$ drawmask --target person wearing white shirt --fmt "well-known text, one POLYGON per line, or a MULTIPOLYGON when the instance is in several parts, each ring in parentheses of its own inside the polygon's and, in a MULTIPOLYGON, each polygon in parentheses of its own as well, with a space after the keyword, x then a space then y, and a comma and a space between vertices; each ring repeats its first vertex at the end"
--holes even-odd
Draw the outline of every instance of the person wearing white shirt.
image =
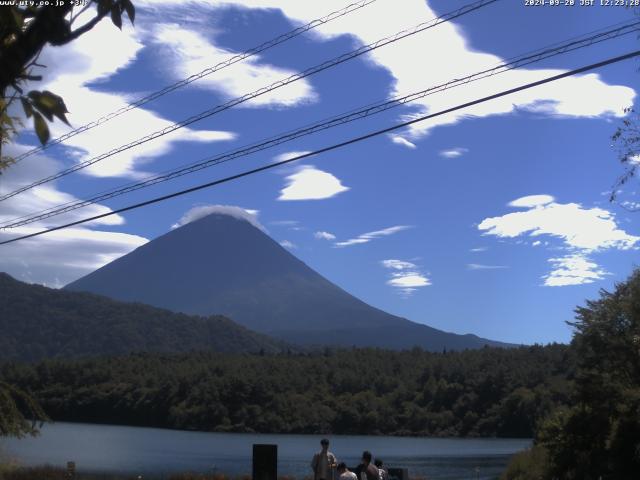
POLYGON ((337 467, 337 472, 339 476, 339 480, 357 480, 357 475, 349 470, 344 462, 341 462, 337 467))
POLYGON ((333 470, 336 465, 336 458, 334 454, 328 451, 329 444, 329 440, 325 438, 321 440, 321 451, 315 454, 312 459, 311 466, 314 473, 314 480, 334 480, 333 475, 333 470))

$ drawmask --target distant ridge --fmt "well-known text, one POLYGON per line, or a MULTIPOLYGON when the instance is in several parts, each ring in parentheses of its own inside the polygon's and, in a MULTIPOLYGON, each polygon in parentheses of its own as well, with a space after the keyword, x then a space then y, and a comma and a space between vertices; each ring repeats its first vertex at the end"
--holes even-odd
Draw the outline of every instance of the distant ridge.
POLYGON ((151 352, 174 353, 194 351, 235 352, 278 352, 288 348, 284 343, 251 331, 221 316, 201 317, 189 316, 145 305, 120 302, 94 294, 64 291, 24 283, 16 280, 5 273, 0 273, 0 360, 18 360, 35 361, 47 358, 68 358, 101 355, 116 355, 134 352, 151 352))
POLYGON ((419 347, 435 351, 510 345, 481 338, 474 335, 459 335, 445 332, 395 316, 368 305, 324 278, 290 253, 249 221, 226 214, 215 213, 172 230, 65 287, 67 290, 92 292, 125 301, 135 301, 180 312, 203 315, 222 314, 253 330, 303 345, 368 346, 396 349, 419 347))

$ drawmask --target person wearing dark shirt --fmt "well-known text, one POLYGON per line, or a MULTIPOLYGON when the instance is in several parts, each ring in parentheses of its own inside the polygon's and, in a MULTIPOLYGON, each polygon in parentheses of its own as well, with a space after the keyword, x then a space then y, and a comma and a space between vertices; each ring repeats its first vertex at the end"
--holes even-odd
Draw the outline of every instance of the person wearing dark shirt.
POLYGON ((358 480, 379 480, 379 471, 377 467, 372 463, 372 454, 368 451, 363 451, 362 457, 361 464, 356 468, 354 473, 358 476, 358 480))

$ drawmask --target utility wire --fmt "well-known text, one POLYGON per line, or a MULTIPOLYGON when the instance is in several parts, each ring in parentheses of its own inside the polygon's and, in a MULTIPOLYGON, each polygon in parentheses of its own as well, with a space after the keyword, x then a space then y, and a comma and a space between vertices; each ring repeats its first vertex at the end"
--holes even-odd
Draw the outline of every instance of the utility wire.
POLYGON ((152 176, 136 183, 132 183, 103 192, 82 200, 76 200, 41 211, 15 218, 0 226, 4 229, 17 227, 62 214, 99 202, 201 170, 222 163, 257 152, 321 131, 368 117, 448 89, 457 87, 514 69, 523 67, 557 55, 582 48, 634 32, 640 31, 640 21, 617 23, 617 27, 607 30, 602 29, 589 36, 578 37, 562 44, 556 44, 551 48, 547 47, 510 60, 485 70, 413 93, 390 100, 368 105, 359 109, 264 140, 175 169, 152 176))
POLYGON ((287 85, 358 57, 379 48, 424 31, 484 7, 500 0, 480 0, 464 6, 454 11, 418 25, 410 29, 404 30, 327 61, 262 88, 197 114, 152 133, 80 163, 54 174, 0 196, 0 202, 37 186, 41 185, 78 171, 114 155, 148 142, 221 112, 287 85))
POLYGON ((431 114, 426 115, 357 137, 288 159, 266 165, 237 174, 203 184, 125 207, 112 211, 18 237, 0 242, 0 245, 4 245, 92 221, 164 201, 183 195, 229 182, 257 173, 271 169, 312 156, 328 152, 406 127, 410 125, 498 98, 588 71, 626 60, 640 55, 640 49, 632 52, 572 70, 537 81, 526 84, 488 96, 468 102, 431 114))
POLYGON ((241 53, 237 54, 226 60, 167 86, 86 124, 76 128, 56 138, 49 141, 44 145, 32 149, 16 157, 13 163, 17 163, 32 155, 105 123, 119 116, 198 80, 209 75, 283 43, 311 30, 370 5, 378 0, 360 0, 321 18, 317 19, 241 53))

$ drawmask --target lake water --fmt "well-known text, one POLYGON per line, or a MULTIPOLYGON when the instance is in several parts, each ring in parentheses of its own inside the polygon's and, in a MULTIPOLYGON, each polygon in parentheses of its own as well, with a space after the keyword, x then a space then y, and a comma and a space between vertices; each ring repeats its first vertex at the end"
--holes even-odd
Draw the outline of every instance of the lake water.
MULTIPOLYGON (((138 474, 146 478, 163 478, 172 472, 219 472, 234 475, 251 473, 252 447, 254 443, 278 444, 278 475, 292 475, 300 478, 310 475, 310 461, 314 452, 319 450, 319 435, 240 434, 193 432, 148 428, 66 423, 60 422, 43 426, 40 436, 33 438, 0 440, 0 455, 23 465, 36 465, 49 464, 64 467, 67 461, 76 461, 78 471, 138 474)), ((410 477, 420 476, 435 480, 454 479, 497 479, 512 454, 528 447, 532 443, 525 439, 457 439, 369 436, 346 436, 332 435, 330 449, 341 460, 354 467, 357 463, 363 450, 370 450, 374 456, 382 458, 387 466, 408 467, 410 477)))

